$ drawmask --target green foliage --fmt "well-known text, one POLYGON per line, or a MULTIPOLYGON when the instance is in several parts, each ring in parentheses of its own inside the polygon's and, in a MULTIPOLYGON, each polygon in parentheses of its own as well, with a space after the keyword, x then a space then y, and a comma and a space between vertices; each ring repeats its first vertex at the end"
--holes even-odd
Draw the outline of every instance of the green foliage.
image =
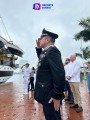
POLYGON ((82 59, 82 54, 80 53, 75 53, 76 55, 76 57, 81 57, 82 59))
POLYGON ((85 42, 90 41, 90 17, 86 18, 88 19, 82 19, 79 23, 79 25, 83 27, 84 29, 78 33, 74 35, 74 39, 77 41, 81 39, 85 42))
POLYGON ((82 49, 82 54, 80 53, 76 53, 76 56, 79 57, 80 57, 86 60, 89 58, 90 58, 90 47, 89 46, 87 47, 82 49))

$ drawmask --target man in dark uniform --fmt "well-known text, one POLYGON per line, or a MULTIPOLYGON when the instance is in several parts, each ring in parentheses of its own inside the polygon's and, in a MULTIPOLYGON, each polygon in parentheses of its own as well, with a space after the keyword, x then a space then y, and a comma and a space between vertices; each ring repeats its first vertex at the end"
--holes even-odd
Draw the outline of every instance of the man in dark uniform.
POLYGON ((65 73, 63 64, 61 58, 61 54, 59 50, 54 46, 55 40, 56 39, 58 38, 58 35, 54 33, 47 31, 44 29, 43 29, 41 37, 36 41, 37 45, 36 49, 37 55, 39 59, 38 65, 36 78, 35 91, 34 97, 36 101, 37 101, 43 105, 43 110, 46 120, 61 120, 60 109, 60 99, 61 101, 64 97, 64 93, 63 95, 65 84, 65 73), (42 52, 42 48, 44 49, 42 52))

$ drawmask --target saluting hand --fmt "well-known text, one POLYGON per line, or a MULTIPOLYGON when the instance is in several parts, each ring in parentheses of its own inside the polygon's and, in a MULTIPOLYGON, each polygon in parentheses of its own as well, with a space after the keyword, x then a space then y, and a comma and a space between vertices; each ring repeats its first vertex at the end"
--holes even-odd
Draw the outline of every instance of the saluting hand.
POLYGON ((38 38, 38 40, 36 40, 36 44, 39 49, 40 47, 40 42, 41 38, 38 38))
POLYGON ((53 100, 54 106, 55 111, 58 111, 60 107, 60 100, 58 100, 53 98, 52 97, 49 101, 50 104, 53 100))

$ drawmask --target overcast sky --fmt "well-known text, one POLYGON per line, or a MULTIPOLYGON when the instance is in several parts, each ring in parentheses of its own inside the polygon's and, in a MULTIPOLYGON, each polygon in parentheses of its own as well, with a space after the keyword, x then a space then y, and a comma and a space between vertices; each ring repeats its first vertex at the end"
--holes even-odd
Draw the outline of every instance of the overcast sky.
MULTIPOLYGON (((77 42, 73 39, 75 33, 80 32, 78 31, 82 30, 82 27, 78 26, 79 21, 83 18, 90 16, 90 0, 37 0, 0 0, 0 14, 2 17, 8 32, 11 38, 14 42, 16 44, 25 51, 24 52, 23 58, 19 58, 19 60, 23 59, 28 61, 31 65, 32 66, 36 66, 37 62, 37 58, 35 50, 36 43, 36 39, 40 36, 43 28, 45 28, 49 31, 51 31, 56 33, 60 36, 59 37, 56 41, 56 44, 55 44, 59 49, 61 52, 63 61, 73 53, 80 52, 80 42, 81 41, 77 42), (37 2, 41 4, 53 4, 53 5, 52 9, 48 10, 42 10, 44 9, 38 10, 31 9, 33 8, 33 4, 37 2)), ((0 35, 8 39, 8 38, 5 33, 5 31, 0 20, 0 35)), ((87 45, 89 45, 89 43, 83 43, 83 47, 87 45)))

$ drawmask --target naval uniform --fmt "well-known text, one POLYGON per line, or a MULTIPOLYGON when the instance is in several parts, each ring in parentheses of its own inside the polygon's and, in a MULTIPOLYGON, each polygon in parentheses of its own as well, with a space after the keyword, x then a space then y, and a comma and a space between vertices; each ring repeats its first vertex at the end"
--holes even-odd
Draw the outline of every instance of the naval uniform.
POLYGON ((65 73, 63 64, 61 58, 61 54, 59 50, 53 45, 51 46, 50 46, 46 49, 43 51, 42 52, 42 48, 37 48, 36 46, 37 57, 38 55, 39 60, 37 72, 36 78, 35 91, 34 96, 35 100, 42 104, 43 105, 43 109, 46 120, 61 120, 60 111, 59 109, 59 111, 55 111, 54 106, 52 101, 52 103, 48 103, 51 97, 58 100, 62 100, 64 97, 64 93, 63 95, 65 84, 65 73))
POLYGON ((31 71, 31 68, 27 67, 28 68, 23 68, 22 70, 24 74, 23 78, 24 76, 24 87, 23 90, 24 88, 24 93, 28 94, 26 93, 30 92, 28 90, 29 79, 31 71))

